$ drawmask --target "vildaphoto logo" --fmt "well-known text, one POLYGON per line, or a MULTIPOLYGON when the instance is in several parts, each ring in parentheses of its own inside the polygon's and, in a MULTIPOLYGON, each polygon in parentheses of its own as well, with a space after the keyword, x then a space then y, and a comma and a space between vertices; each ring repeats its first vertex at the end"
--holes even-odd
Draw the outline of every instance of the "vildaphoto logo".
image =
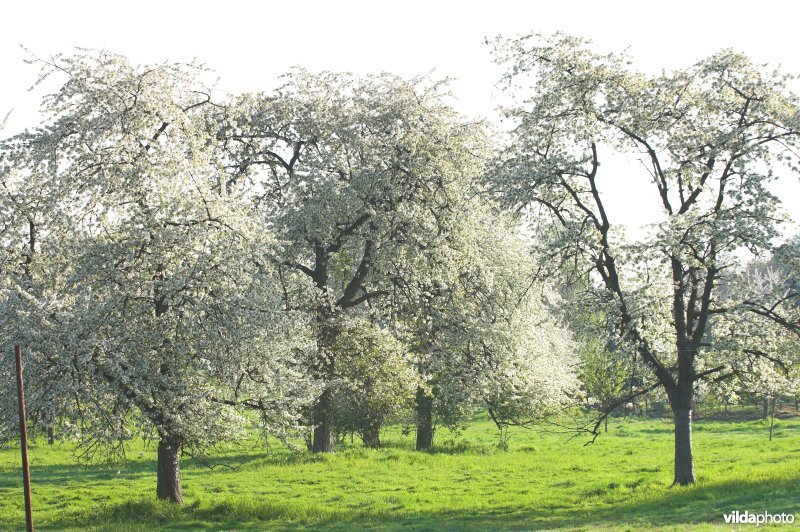
POLYGON ((769 512, 753 513, 747 511, 741 512, 737 510, 723 516, 726 524, 752 524, 758 526, 765 524, 794 524, 795 518, 793 514, 782 513, 778 514, 770 514, 769 512))

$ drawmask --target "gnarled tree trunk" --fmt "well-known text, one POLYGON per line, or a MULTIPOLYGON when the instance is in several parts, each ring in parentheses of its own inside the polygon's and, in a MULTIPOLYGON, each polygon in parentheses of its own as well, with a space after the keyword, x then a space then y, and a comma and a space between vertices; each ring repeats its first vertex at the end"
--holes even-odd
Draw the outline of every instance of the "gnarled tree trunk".
POLYGON ((416 393, 416 450, 429 450, 432 448, 433 434, 432 407, 433 403, 433 397, 427 393, 423 388, 419 387, 416 393))
POLYGON ((333 404, 332 391, 330 388, 326 388, 319 397, 313 408, 313 420, 314 426, 313 437, 312 452, 316 453, 321 452, 333 452, 333 445, 334 441, 333 430, 333 404))
MULTIPOLYGON (((334 376, 335 360, 335 340, 339 333, 334 323, 332 309, 322 304, 316 308, 316 320, 318 325, 317 338, 317 350, 316 359, 312 365, 312 371, 315 378, 324 384, 325 388, 314 404, 312 409, 313 433, 312 452, 333 452, 334 446, 333 413, 334 415, 333 392, 330 383, 334 376)), ((326 261, 318 257, 318 277, 315 281, 320 290, 326 291, 327 275, 326 261)))
POLYGON ((167 500, 173 503, 180 504, 183 502, 180 476, 180 455, 182 443, 182 438, 178 436, 166 435, 160 440, 158 446, 157 479, 157 497, 162 500, 167 500))

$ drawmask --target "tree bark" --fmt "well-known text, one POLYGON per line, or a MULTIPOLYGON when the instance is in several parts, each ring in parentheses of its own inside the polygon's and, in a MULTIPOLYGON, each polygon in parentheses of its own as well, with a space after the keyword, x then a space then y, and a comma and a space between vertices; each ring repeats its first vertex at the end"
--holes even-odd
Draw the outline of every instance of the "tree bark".
POLYGON ((675 438, 674 479, 673 485, 688 485, 695 483, 695 478, 693 462, 692 439, 692 409, 681 406, 673 409, 674 417, 675 438))
POLYGON ((178 436, 168 436, 163 437, 159 442, 158 449, 157 476, 157 497, 162 500, 166 500, 179 505, 183 502, 180 475, 180 454, 182 442, 182 438, 178 436))
POLYGON ((54 428, 51 424, 47 428, 48 445, 53 445, 55 441, 54 428))
MULTIPOLYGON (((318 328, 317 335, 317 353, 311 369, 315 379, 323 384, 325 388, 313 406, 312 410, 313 432, 312 453, 333 452, 334 446, 333 407, 333 391, 330 384, 334 376, 335 360, 335 342, 339 332, 334 322, 334 317, 332 309, 321 303, 315 309, 318 328)), ((323 250, 317 249, 317 271, 315 279, 315 284, 323 293, 327 293, 327 261, 324 257, 323 250)))
POLYGON ((313 420, 314 424, 312 452, 316 453, 323 452, 333 452, 334 445, 333 424, 333 404, 332 391, 330 388, 326 388, 315 403, 313 409, 313 420))
POLYGON ((434 431, 433 428, 432 413, 433 397, 427 394, 423 388, 419 387, 416 393, 416 426, 417 430, 416 437, 416 451, 429 450, 432 448, 433 435, 434 431))

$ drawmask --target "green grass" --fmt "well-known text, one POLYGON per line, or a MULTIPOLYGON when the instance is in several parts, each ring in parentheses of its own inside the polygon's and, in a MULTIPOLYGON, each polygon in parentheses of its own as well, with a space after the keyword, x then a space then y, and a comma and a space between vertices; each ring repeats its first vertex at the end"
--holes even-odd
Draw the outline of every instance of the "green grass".
MULTIPOLYGON (((513 431, 508 452, 497 450, 498 435, 492 424, 481 417, 459 435, 439 431, 433 453, 414 453, 412 437, 391 429, 384 436, 385 448, 375 451, 353 446, 325 456, 252 447, 212 459, 213 470, 190 458, 184 459, 182 473, 185 503, 181 508, 155 501, 154 448, 134 449, 129 467, 76 466, 69 443, 49 447, 41 440, 30 450, 35 522, 38 528, 120 530, 208 528, 213 529, 335 529, 394 528, 452 530, 469 528, 500 529, 600 529, 683 528, 725 529, 722 515, 733 510, 800 514, 800 419, 777 420, 775 439, 769 443, 766 425, 760 421, 702 421, 695 423, 695 455, 698 484, 688 488, 671 488, 672 427, 670 420, 612 420, 608 431, 592 445, 584 446, 587 438, 522 430, 513 431)), ((19 448, 0 449, 0 530, 24 528, 19 448)))

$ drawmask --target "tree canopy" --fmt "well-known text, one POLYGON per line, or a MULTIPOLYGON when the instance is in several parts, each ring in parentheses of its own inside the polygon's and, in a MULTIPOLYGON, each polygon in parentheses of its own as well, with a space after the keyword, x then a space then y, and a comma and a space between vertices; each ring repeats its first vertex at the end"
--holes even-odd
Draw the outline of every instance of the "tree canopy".
POLYGON ((540 256, 554 259, 554 265, 573 264, 575 276, 590 275, 597 299, 615 314, 622 339, 630 343, 666 391, 676 418, 675 484, 694 483, 691 449, 691 414, 695 383, 724 371, 725 366, 703 367, 711 316, 746 309, 722 306, 718 296, 720 283, 734 271, 740 249, 760 254, 772 251, 781 219, 780 202, 768 189, 778 164, 797 171, 797 148, 800 131, 797 97, 788 90, 788 77, 755 65, 743 55, 726 50, 683 70, 648 77, 632 69, 624 56, 593 53, 583 40, 559 34, 551 37, 530 36, 496 43, 497 60, 509 68, 504 79, 512 90, 521 92, 518 104, 507 112, 516 124, 510 144, 501 155, 491 181, 503 203, 512 208, 528 208, 540 224, 537 235, 542 248, 540 256), (652 196, 663 209, 664 221, 653 227, 647 239, 632 244, 626 241, 614 223, 614 212, 609 212, 602 185, 611 178, 603 173, 601 158, 614 153, 632 154, 642 163, 629 173, 652 185, 652 196))

